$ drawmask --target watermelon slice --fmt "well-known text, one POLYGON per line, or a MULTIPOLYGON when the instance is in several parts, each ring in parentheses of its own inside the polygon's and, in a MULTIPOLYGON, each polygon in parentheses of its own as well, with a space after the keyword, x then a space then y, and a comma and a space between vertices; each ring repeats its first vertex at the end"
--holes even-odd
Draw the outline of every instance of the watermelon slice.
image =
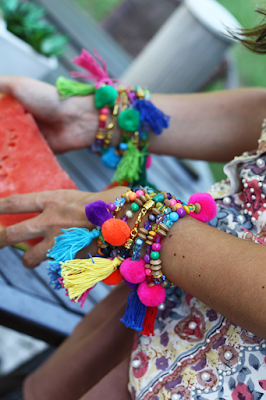
MULTIPOLYGON (((18 194, 51 190, 64 189, 77 189, 75 184, 59 164, 55 156, 40 132, 31 114, 27 113, 21 104, 14 97, 7 95, 0 95, 0 198, 14 194, 18 194)), ((37 214, 20 214, 0 215, 0 229, 38 215, 37 214)), ((42 239, 34 239, 18 246, 24 250, 40 241, 42 239)))

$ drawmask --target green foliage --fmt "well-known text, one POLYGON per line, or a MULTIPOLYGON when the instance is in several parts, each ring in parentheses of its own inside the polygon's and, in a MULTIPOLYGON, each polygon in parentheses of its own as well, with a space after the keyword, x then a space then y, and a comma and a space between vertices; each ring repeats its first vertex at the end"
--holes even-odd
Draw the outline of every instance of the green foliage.
POLYGON ((37 5, 30 2, 20 3, 19 0, 0 0, 0 9, 7 24, 7 29, 12 33, 33 47, 38 52, 46 56, 60 56, 64 51, 65 45, 68 40, 67 36, 58 34, 55 27, 42 18, 45 16, 45 10, 37 5))

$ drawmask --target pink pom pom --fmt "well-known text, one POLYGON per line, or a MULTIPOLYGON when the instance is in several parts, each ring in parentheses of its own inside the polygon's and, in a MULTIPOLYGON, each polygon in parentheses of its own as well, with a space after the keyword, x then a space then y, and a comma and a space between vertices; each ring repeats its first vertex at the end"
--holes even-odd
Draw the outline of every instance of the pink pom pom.
POLYGON ((131 283, 139 283, 144 281, 146 277, 145 270, 145 262, 142 258, 138 261, 133 261, 129 258, 122 262, 122 263, 119 270, 121 274, 125 280, 131 283))
POLYGON ((152 159, 150 155, 148 155, 146 161, 145 169, 147 169, 151 167, 152 163, 152 159))
POLYGON ((199 203, 201 208, 201 210, 197 213, 194 212, 189 214, 194 218, 197 219, 203 222, 207 222, 211 220, 215 217, 217 213, 217 209, 216 204, 214 200, 210 194, 206 193, 194 193, 189 199, 188 204, 192 204, 199 203))
POLYGON ((156 307, 160 304, 163 303, 166 297, 166 290, 160 285, 148 286, 146 281, 144 281, 138 286, 137 293, 141 302, 148 307, 156 307))

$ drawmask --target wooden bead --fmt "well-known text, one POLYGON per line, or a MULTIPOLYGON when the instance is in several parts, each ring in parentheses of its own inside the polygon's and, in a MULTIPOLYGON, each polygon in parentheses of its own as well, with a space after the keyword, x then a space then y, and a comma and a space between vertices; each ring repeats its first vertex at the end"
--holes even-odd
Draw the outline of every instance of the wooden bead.
POLYGON ((150 264, 149 264, 145 264, 145 268, 149 268, 150 270, 151 266, 150 264))
POLYGON ((169 283, 169 282, 166 278, 165 281, 162 283, 161 284, 162 287, 167 287, 169 283))
POLYGON ((172 195, 171 198, 176 200, 176 196, 174 195, 172 195))
POLYGON ((147 189, 146 189, 142 187, 142 192, 143 190, 144 194, 148 194, 148 193, 147 189))
POLYGON ((130 203, 130 200, 127 194, 125 195, 124 196, 124 197, 127 203, 130 203))
POLYGON ((148 287, 152 287, 156 284, 153 282, 151 282, 147 284, 148 287))
POLYGON ((160 223, 159 225, 159 229, 161 229, 165 231, 165 232, 169 232, 169 229, 164 223, 160 223))
POLYGON ((157 232, 160 236, 162 236, 166 237, 166 232, 164 230, 160 229, 158 229, 157 232))
POLYGON ((173 212, 176 212, 176 208, 175 205, 171 205, 170 207, 173 212))
POLYGON ((161 214, 159 210, 156 208, 152 208, 152 213, 156 215, 160 215, 161 214))
POLYGON ((143 206, 143 202, 138 198, 136 198, 135 200, 135 204, 136 202, 141 208, 143 206))
POLYGON ((156 266, 156 265, 160 265, 161 264, 161 260, 159 259, 155 260, 150 260, 150 264, 156 266))
POLYGON ((167 199, 164 200, 164 204, 166 207, 170 207, 170 201, 167 199))
POLYGON ((167 199, 167 191, 162 191, 161 194, 163 194, 164 198, 167 199))
POLYGON ((139 233, 140 232, 145 235, 148 235, 149 231, 148 233, 148 230, 142 227, 139 229, 139 233))
POLYGON ((147 239, 146 244, 151 246, 153 243, 152 241, 148 240, 147 239))
POLYGON ((119 260, 123 262, 125 259, 118 254, 117 257, 119 260))
POLYGON ((161 265, 152 265, 149 267, 153 270, 151 271, 157 271, 161 270, 161 265))
POLYGON ((109 245, 106 243, 104 243, 99 246, 103 249, 108 247, 109 245))
POLYGON ((201 205, 199 203, 195 203, 195 208, 196 206, 195 213, 198 214, 201 210, 201 205))
POLYGON ((139 199, 144 203, 148 202, 147 201, 147 198, 145 196, 141 195, 140 194, 139 199))
POLYGON ((152 270, 152 276, 156 279, 160 279, 158 278, 162 277, 163 273, 161 271, 158 275, 157 272, 155 275, 152 270))
POLYGON ((149 235, 147 236, 147 240, 149 240, 153 242, 154 238, 153 236, 149 235))
POLYGON ((138 237, 145 241, 146 241, 147 238, 148 237, 140 232, 138 232, 138 237))

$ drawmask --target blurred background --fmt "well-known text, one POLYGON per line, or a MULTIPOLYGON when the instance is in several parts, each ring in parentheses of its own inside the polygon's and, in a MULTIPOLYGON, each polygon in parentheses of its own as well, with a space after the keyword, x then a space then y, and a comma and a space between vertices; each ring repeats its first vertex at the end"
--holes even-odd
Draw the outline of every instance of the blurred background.
MULTIPOLYGON (((74 68, 70 60, 84 47, 90 49, 97 48, 104 58, 109 57, 108 63, 110 74, 114 76, 120 76, 150 42, 159 30, 182 5, 182 0, 38 0, 29 2, 14 0, 0 0, 0 4, 4 21, 9 24, 10 30, 19 37, 28 42, 44 58, 38 58, 37 63, 47 72, 42 72, 41 79, 54 84, 56 79, 60 75, 68 76, 68 71, 74 68), (20 5, 28 3, 43 8, 42 13, 35 8, 23 9, 19 17, 20 23, 19 29, 14 27, 11 13, 7 6, 13 7, 13 12, 20 5), (41 34, 32 35, 34 23, 41 34), (44 23, 40 25, 40 16, 44 18, 44 23)), ((199 85, 195 85, 195 90, 200 91, 222 90, 228 88, 251 86, 266 87, 266 61, 265 56, 253 54, 239 44, 227 45, 221 60, 217 55, 217 65, 199 85)), ((33 356, 48 348, 48 344, 43 340, 32 339, 30 336, 13 331, 6 327, 0 326, 0 374, 6 374, 33 356)), ((243 27, 253 27, 262 18, 253 11, 257 8, 266 6, 266 1, 242 0, 216 0, 236 18, 243 27)), ((179 165, 185 168, 191 179, 191 190, 196 191, 197 187, 207 186, 213 178, 206 171, 202 165, 197 167, 189 162, 184 161, 179 165), (206 181, 202 182, 200 168, 204 169, 202 175, 207 176, 206 181)), ((222 169, 224 165, 217 163, 210 163, 210 167, 216 181, 224 178, 222 169)), ((0 28, 0 53, 4 54, 3 46, 0 28)), ((63 166, 68 166, 69 160, 61 158, 63 166)), ((6 299, 2 301, 0 291, 0 310, 6 299)), ((0 279, 1 275, 1 257, 0 252, 0 279)), ((20 398, 8 396, 4 399, 20 398)), ((202 2, 197 0, 199 9, 202 2)), ((43 279, 43 275, 39 274, 38 279, 43 279)), ((3 57, 0 61, 0 74, 3 57)), ((4 32, 3 35, 8 37, 9 33, 4 32)), ((103 170, 102 174, 107 176, 107 172, 103 170)))

